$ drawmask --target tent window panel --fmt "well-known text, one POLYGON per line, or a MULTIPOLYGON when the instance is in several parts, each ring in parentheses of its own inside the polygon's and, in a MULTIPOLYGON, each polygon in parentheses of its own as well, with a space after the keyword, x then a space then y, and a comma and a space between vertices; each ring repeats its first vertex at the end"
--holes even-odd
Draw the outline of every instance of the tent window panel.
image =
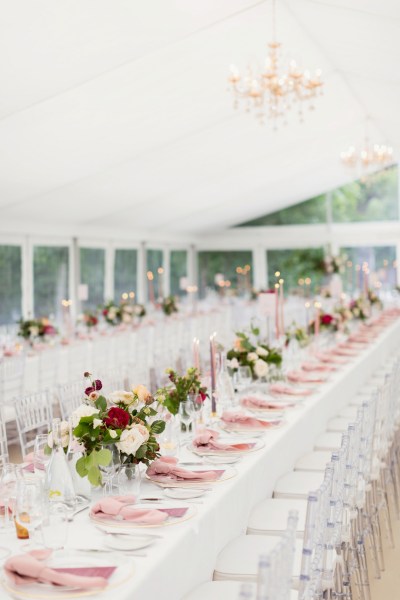
POLYGON ((172 295, 183 295, 186 293, 184 289, 181 288, 181 279, 187 277, 187 250, 172 250, 170 253, 170 289, 172 295))
POLYGON ((1 283, 0 290, 0 324, 14 324, 21 316, 22 294, 22 270, 21 247, 13 245, 0 245, 0 279, 1 283))
POLYGON ((251 289, 253 262, 252 251, 202 251, 198 253, 199 293, 200 291, 200 297, 204 297, 209 291, 217 291, 221 294, 230 293, 230 290, 237 289, 239 294, 249 294, 251 289), (246 275, 238 274, 237 269, 246 269, 246 275), (224 286, 219 285, 217 281, 224 282, 224 286))
POLYGON ((325 277, 324 258, 324 252, 323 248, 303 248, 297 249, 267 250, 268 282, 269 288, 273 288, 276 282, 275 272, 280 271, 280 277, 284 279, 286 292, 290 291, 301 292, 301 281, 307 278, 311 279, 311 289, 316 291, 323 285, 325 277))
POLYGON ((69 251, 68 247, 45 246, 35 246, 33 253, 34 297, 34 313, 36 317, 49 317, 57 321, 61 321, 62 315, 62 300, 69 298, 69 251))
MULTIPOLYGON (((163 250, 153 249, 148 249, 146 252, 146 271, 152 273, 153 277, 153 286, 155 298, 164 297, 164 289, 163 254, 163 250)), ((150 300, 149 288, 149 281, 147 287, 147 299, 150 300)))
POLYGON ((136 249, 117 249, 115 252, 114 279, 114 291, 115 299, 118 303, 122 298, 122 294, 133 293, 137 294, 137 262, 138 254, 136 249))
POLYGON ((80 248, 80 276, 81 284, 88 285, 88 299, 81 302, 83 310, 94 310, 104 302, 105 274, 105 250, 96 248, 80 248))

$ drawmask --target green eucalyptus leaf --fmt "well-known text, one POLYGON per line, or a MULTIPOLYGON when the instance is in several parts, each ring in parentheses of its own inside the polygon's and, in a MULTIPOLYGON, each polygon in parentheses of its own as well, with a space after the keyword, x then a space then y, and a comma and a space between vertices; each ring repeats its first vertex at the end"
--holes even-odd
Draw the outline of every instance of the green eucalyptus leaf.
POLYGON ((158 421, 154 421, 151 426, 151 431, 156 434, 162 433, 164 431, 165 427, 165 422, 161 420, 156 420, 158 421))

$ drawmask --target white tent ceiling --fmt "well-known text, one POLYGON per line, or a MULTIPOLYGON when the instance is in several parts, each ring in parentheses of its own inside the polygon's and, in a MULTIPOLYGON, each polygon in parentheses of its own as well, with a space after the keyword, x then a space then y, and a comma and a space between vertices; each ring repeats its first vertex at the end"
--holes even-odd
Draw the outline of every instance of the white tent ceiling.
POLYGON ((226 82, 230 62, 245 67, 248 62, 262 59, 270 33, 271 0, 0 0, 2 18, 0 24, 0 229, 10 231, 32 231, 38 228, 75 233, 111 230, 126 236, 134 232, 204 235, 301 200, 346 182, 350 178, 338 161, 339 152, 362 137, 365 113, 373 116, 372 135, 379 142, 390 141, 400 153, 400 71, 397 64, 400 51, 400 3, 396 0, 278 0, 278 37, 287 51, 311 69, 322 67, 326 93, 301 126, 292 116, 289 126, 274 133, 268 125, 261 127, 251 115, 234 111, 226 82))

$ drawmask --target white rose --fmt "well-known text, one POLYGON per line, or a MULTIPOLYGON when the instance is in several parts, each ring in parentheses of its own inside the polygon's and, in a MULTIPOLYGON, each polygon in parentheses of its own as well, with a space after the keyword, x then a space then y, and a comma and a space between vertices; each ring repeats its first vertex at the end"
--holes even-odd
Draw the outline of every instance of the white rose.
POLYGON ((258 357, 257 353, 255 352, 250 352, 247 356, 248 361, 252 362, 257 361, 258 357))
POLYGON ((133 393, 131 392, 126 391, 122 390, 118 390, 113 392, 108 396, 108 400, 112 403, 115 404, 119 404, 121 403, 127 406, 132 405, 135 401, 135 399, 133 393))
POLYGON ((118 434, 117 433, 115 430, 111 429, 108 432, 111 438, 116 438, 118 434))
POLYGON ((129 314, 133 314, 134 310, 132 306, 128 305, 126 306, 125 306, 123 310, 125 314, 126 313, 129 314))
POLYGON ((151 397, 151 394, 148 389, 143 385, 141 384, 133 388, 133 394, 135 394, 138 398, 140 402, 144 403, 147 399, 147 398, 151 397))
MULTIPOLYGON (((64 448, 68 447, 69 443, 69 434, 70 432, 69 427, 69 423, 66 421, 61 421, 60 426, 61 446, 64 448)), ((51 432, 49 432, 47 440, 47 444, 49 448, 53 448, 54 442, 54 438, 52 430, 51 432)))
POLYGON ((28 329, 30 329, 30 335, 33 337, 37 337, 39 334, 39 328, 36 326, 32 326, 28 329))
POLYGON ((97 428, 103 424, 103 421, 100 419, 95 418, 93 421, 93 426, 95 430, 97 428))
POLYGON ((131 429, 125 429, 122 433, 120 437, 120 442, 117 442, 116 445, 119 451, 129 455, 130 454, 135 454, 142 444, 147 441, 148 437, 146 438, 142 431, 141 432, 142 426, 141 426, 140 430, 138 425, 134 425, 131 429))
POLYGON ((107 316, 110 320, 114 320, 116 316, 116 309, 114 308, 110 308, 108 312, 107 316))
POLYGON ((267 363, 263 360, 262 359, 258 359, 255 363, 254 368, 255 375, 259 378, 266 376, 269 368, 267 363))
POLYGON ((122 322, 126 324, 128 324, 132 322, 132 318, 130 314, 123 314, 122 317, 122 322))
POLYGON ((239 363, 237 359, 238 358, 233 358, 228 362, 228 366, 232 369, 238 369, 239 367, 239 363))
POLYGON ((99 410, 95 408, 92 406, 85 404, 81 404, 72 414, 72 421, 73 427, 76 427, 79 423, 80 419, 83 417, 91 416, 95 414, 99 414, 99 410))
POLYGON ((260 345, 256 350, 257 355, 263 357, 268 355, 268 351, 262 347, 260 345))

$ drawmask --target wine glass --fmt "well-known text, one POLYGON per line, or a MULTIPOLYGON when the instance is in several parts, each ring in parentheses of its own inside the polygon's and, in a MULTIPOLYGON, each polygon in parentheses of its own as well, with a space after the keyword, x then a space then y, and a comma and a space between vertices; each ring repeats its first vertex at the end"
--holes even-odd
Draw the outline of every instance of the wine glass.
POLYGON ((111 458, 109 464, 105 466, 98 466, 102 474, 104 483, 103 490, 103 495, 112 495, 113 491, 113 480, 115 476, 118 472, 121 465, 120 455, 118 450, 115 445, 104 445, 103 448, 109 450, 111 453, 111 458))
MULTIPOLYGON (((41 524, 44 513, 44 495, 42 481, 32 481, 18 480, 17 485, 15 519, 18 537, 28 537, 24 534, 20 535, 26 529, 29 535, 29 539, 33 540, 35 529, 41 524)), ((29 550, 33 549, 30 543, 25 549, 29 550)))
POLYGON ((189 434, 189 430, 190 426, 193 421, 194 414, 195 412, 195 408, 192 400, 188 397, 186 401, 180 402, 179 407, 179 414, 181 422, 185 427, 185 437, 187 438, 189 434))
POLYGON ((165 429, 159 437, 159 442, 160 446, 161 454, 165 456, 176 456, 179 452, 179 419, 171 418, 166 422, 165 429))
POLYGON ((2 499, 2 503, 4 507, 1 511, 1 516, 4 518, 3 523, 5 528, 11 526, 13 521, 15 506, 17 483, 19 477, 19 473, 17 465, 10 463, 3 464, 2 474, 0 480, 0 496, 2 499))
POLYGON ((238 383, 240 387, 244 388, 250 385, 252 381, 252 377, 251 368, 248 366, 239 366, 238 371, 238 383))
POLYGON ((48 445, 48 434, 40 434, 36 436, 35 441, 33 453, 33 461, 35 476, 43 478, 45 477, 46 469, 51 457, 51 453, 46 453, 46 449, 48 445))
POLYGON ((65 545, 67 540, 68 526, 69 519, 68 508, 65 504, 59 503, 49 502, 46 507, 46 510, 41 525, 42 536, 45 547, 54 550, 62 549, 65 545))

